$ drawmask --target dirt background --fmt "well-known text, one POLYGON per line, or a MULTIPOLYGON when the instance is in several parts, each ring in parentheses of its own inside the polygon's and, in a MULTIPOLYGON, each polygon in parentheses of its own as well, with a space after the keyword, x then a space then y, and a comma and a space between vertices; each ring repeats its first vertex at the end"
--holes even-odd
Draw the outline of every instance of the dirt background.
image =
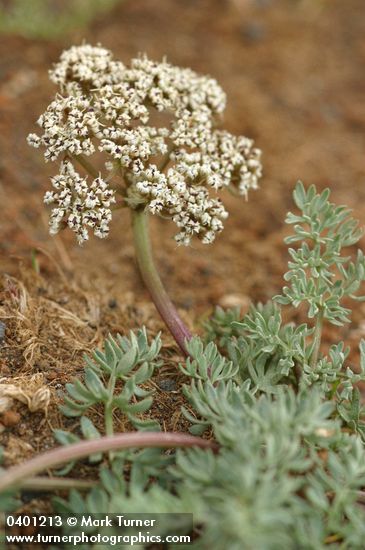
MULTIPOLYGON (((135 263, 128 212, 115 217, 109 240, 91 239, 83 248, 78 247, 70 231, 52 239, 48 234, 48 218, 41 199, 57 166, 43 163, 41 154, 26 145, 25 138, 55 92, 46 72, 64 48, 84 40, 110 48, 124 62, 141 51, 158 60, 167 55, 169 62, 215 76, 229 96, 224 125, 229 131, 252 137, 263 151, 264 174, 259 191, 250 193, 248 202, 227 196, 223 199, 230 213, 225 229, 212 246, 195 244, 189 248, 175 248, 173 224, 154 218, 152 222, 155 257, 165 284, 187 323, 195 330, 201 330, 201 322, 217 304, 246 306, 251 301, 266 301, 280 290, 288 256, 282 241, 287 231, 284 225, 285 214, 292 206, 291 193, 296 180, 322 188, 330 185, 334 202, 347 204, 363 222, 365 211, 365 70, 365 21, 363 0, 125 0, 87 29, 79 30, 59 41, 0 36, 0 268, 2 275, 0 314, 6 327, 1 349, 0 382, 12 382, 32 394, 39 387, 52 390, 47 415, 41 410, 31 414, 25 404, 15 403, 9 414, 0 418, 0 443, 6 447, 6 464, 18 462, 54 444, 51 429, 62 426, 71 429, 75 423, 66 421, 57 413, 57 402, 62 398, 64 383, 82 369, 82 353, 100 344, 108 332, 126 333, 144 323, 152 335, 163 329, 165 365, 155 383, 157 399, 154 411, 161 419, 165 429, 183 429, 175 370, 179 353, 162 324, 142 285, 135 263)), ((351 327, 326 333, 328 340, 343 337, 354 346, 365 333, 364 306, 356 305, 351 327)))

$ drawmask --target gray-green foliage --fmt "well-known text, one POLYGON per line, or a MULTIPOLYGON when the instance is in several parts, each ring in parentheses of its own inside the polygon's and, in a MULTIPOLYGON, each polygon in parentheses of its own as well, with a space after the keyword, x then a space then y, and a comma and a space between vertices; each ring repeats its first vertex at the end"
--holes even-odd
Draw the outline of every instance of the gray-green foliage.
POLYGON ((350 350, 341 342, 332 345, 327 355, 319 357, 314 365, 311 365, 313 329, 304 324, 298 325, 291 323, 283 324, 280 310, 278 306, 270 302, 252 309, 237 326, 241 327, 241 334, 230 342, 226 348, 230 358, 239 368, 242 380, 249 381, 254 392, 276 393, 284 386, 289 384, 300 389, 314 387, 319 388, 327 398, 335 400, 336 410, 344 420, 365 435, 365 426, 361 412, 360 394, 356 384, 365 378, 365 341, 360 342, 360 360, 359 372, 355 373, 345 362, 350 350))
MULTIPOLYGON (((73 490, 67 500, 55 499, 55 510, 65 512, 186 512, 193 513, 196 536, 192 547, 198 549, 229 550, 278 550, 363 549, 365 537, 364 509, 359 503, 365 485, 364 412, 357 383, 365 380, 365 341, 360 344, 361 364, 357 375, 347 363, 349 351, 342 342, 334 342, 326 355, 320 353, 322 323, 328 321, 334 324, 345 322, 349 313, 341 303, 342 298, 358 290, 358 282, 363 278, 362 255, 358 254, 356 262, 340 255, 343 247, 354 244, 360 235, 355 222, 348 219, 348 210, 328 203, 328 190, 318 195, 313 186, 307 191, 298 183, 294 198, 303 214, 296 216, 289 214, 288 223, 296 223, 294 241, 300 240, 300 249, 291 251, 288 280, 292 285, 284 290, 281 299, 254 307, 241 320, 237 310, 226 312, 219 310, 207 325, 208 345, 195 336, 187 345, 190 356, 180 368, 187 378, 182 389, 188 403, 182 412, 190 422, 192 433, 207 433, 220 445, 217 452, 195 448, 178 450, 175 454, 152 451, 122 453, 114 460, 104 461, 100 474, 100 482, 86 497, 73 490), (283 322, 281 304, 298 306, 302 303, 309 305, 308 321, 299 325, 283 322), (123 476, 127 465, 129 469, 128 480, 123 476)), ((124 385, 143 368, 144 362, 155 364, 159 344, 149 347, 144 336, 142 349, 148 349, 149 359, 138 360, 136 338, 131 336, 130 340, 108 341, 104 355, 98 352, 87 368, 99 377, 109 377, 111 372, 120 373, 124 385), (118 370, 121 361, 131 367, 118 370)), ((72 398, 66 401, 64 410, 70 414, 84 415, 96 402, 105 404, 103 382, 98 383, 93 399, 90 395, 89 375, 82 386, 77 382, 67 388, 72 398)), ((119 411, 135 421, 126 399, 119 411)), ((149 397, 135 392, 138 385, 134 384, 127 396, 136 395, 143 400, 149 397)), ((170 526, 166 524, 161 530, 166 533, 170 526)))
POLYGON ((240 335, 227 346, 229 353, 235 364, 239 365, 242 379, 250 379, 255 390, 276 393, 282 383, 295 382, 295 365, 305 365, 309 360, 308 351, 306 347, 306 340, 313 332, 305 323, 297 326, 291 323, 283 324, 281 312, 278 306, 270 302, 264 305, 253 307, 240 323, 236 321, 235 325, 240 328, 240 335))
POLYGON ((230 341, 233 336, 237 336, 239 334, 234 323, 241 320, 241 316, 240 307, 231 308, 226 310, 219 306, 216 306, 214 313, 208 321, 204 323, 205 335, 206 342, 214 341, 218 345, 222 347, 226 346, 230 341))
MULTIPOLYGON (((123 491, 116 492, 110 483, 110 476, 119 476, 116 472, 103 473, 101 484, 82 501, 88 511, 95 510, 95 503, 101 498, 110 512, 122 507, 129 511, 192 512, 200 533, 193 546, 198 549, 281 549, 362 548, 365 535, 364 511, 356 501, 365 483, 364 433, 363 410, 356 382, 365 379, 365 342, 360 345, 361 363, 358 375, 346 363, 349 351, 342 342, 332 344, 326 356, 319 353, 322 323, 327 320, 335 325, 345 322, 349 313, 341 303, 343 297, 357 291, 363 275, 363 256, 359 253, 355 262, 341 255, 342 247, 354 244, 360 235, 356 222, 350 219, 348 210, 328 203, 329 191, 317 194, 313 186, 307 192, 299 183, 293 196, 303 215, 289 215, 287 221, 296 224, 294 237, 288 238, 290 242, 300 241, 300 248, 290 251, 292 259, 286 278, 291 284, 276 301, 254 307, 241 320, 238 310, 224 311, 220 309, 206 325, 208 344, 204 345, 198 337, 188 343, 190 357, 180 368, 187 378, 183 391, 190 405, 182 411, 192 425, 191 431, 197 435, 208 429, 220 446, 219 453, 198 449, 178 450, 169 467, 148 486, 124 482, 123 491), (280 303, 298 307, 302 303, 309 305, 308 323, 283 323, 280 303), (323 314, 319 324, 310 321, 321 309, 323 314)), ((73 492, 66 506, 70 512, 76 510, 80 496, 73 492)))
POLYGON ((91 22, 94 18, 102 13, 111 9, 119 0, 10 0, 0 7, 0 32, 5 33, 18 34, 30 37, 51 39, 68 33, 76 28, 82 27, 91 22))
MULTIPOLYGON (((195 524, 200 526, 200 537, 192 547, 199 549, 275 549, 326 548, 326 541, 341 542, 341 548, 362 548, 365 527, 362 509, 356 505, 357 493, 365 483, 365 465, 362 441, 358 437, 342 432, 340 420, 331 418, 334 405, 323 400, 319 391, 296 394, 292 389, 281 390, 275 397, 265 394, 256 399, 247 388, 243 389, 238 384, 226 381, 215 386, 206 381, 205 390, 210 401, 198 406, 199 413, 203 413, 221 447, 218 453, 194 449, 176 452, 174 465, 169 468, 170 481, 164 477, 145 489, 131 483, 115 490, 119 475, 112 484, 113 473, 103 473, 102 485, 94 490, 84 499, 74 491, 67 502, 57 502, 57 511, 75 512, 82 509, 90 513, 100 512, 102 502, 104 512, 117 512, 122 509, 131 512, 193 512, 195 524)), ((196 395, 197 404, 202 396, 196 395)))
POLYGON ((350 210, 343 206, 337 206, 329 202, 330 191, 326 189, 319 195, 313 185, 306 190, 300 181, 296 186, 293 196, 297 206, 301 211, 300 215, 289 213, 286 220, 287 224, 294 224, 294 235, 288 237, 284 240, 288 245, 300 241, 301 245, 298 249, 289 248, 289 253, 292 259, 289 263, 289 270, 285 275, 285 280, 289 282, 291 286, 285 286, 281 296, 275 297, 278 303, 297 307, 304 302, 308 305, 308 317, 312 318, 320 314, 332 324, 341 325, 349 321, 348 315, 352 312, 340 302, 346 295, 353 299, 360 300, 365 298, 355 295, 365 277, 365 259, 363 253, 359 250, 356 258, 353 262, 350 256, 341 255, 342 249, 355 244, 362 235, 362 230, 358 228, 358 222, 350 217, 350 210))
MULTIPOLYGON (((66 384, 67 395, 64 399, 64 403, 60 408, 64 415, 70 417, 80 417, 80 431, 84 439, 94 439, 106 434, 113 435, 115 418, 123 421, 128 420, 135 427, 141 430, 159 430, 159 424, 152 419, 142 419, 141 414, 147 412, 153 403, 152 392, 141 387, 153 376, 155 368, 159 366, 158 356, 161 346, 161 342, 159 334, 150 344, 147 338, 146 330, 143 328, 135 335, 132 331, 129 338, 118 335, 116 340, 110 335, 105 342, 104 351, 96 350, 91 358, 85 356, 84 382, 77 378, 71 383, 66 384), (101 432, 85 414, 96 407, 102 407, 104 415, 104 428, 101 432)), ((80 439, 76 434, 61 430, 55 430, 55 437, 62 444, 74 443, 80 439)), ((101 455, 95 455, 89 458, 97 462, 101 460, 101 455)))

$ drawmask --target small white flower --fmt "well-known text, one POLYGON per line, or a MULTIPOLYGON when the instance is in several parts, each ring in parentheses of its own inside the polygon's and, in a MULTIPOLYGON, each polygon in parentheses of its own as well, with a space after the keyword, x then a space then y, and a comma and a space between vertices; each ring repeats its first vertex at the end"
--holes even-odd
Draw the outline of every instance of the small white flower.
POLYGON ((30 146, 37 148, 41 145, 41 139, 36 134, 32 133, 27 136, 27 141, 30 146))

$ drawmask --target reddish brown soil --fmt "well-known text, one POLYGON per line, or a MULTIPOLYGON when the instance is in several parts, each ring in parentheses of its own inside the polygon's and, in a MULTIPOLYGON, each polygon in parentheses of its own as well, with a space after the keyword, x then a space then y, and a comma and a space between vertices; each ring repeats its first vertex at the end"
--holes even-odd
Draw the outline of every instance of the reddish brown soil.
MULTIPOLYGON (((55 92, 46 72, 64 48, 84 40, 111 48, 124 61, 142 51, 157 59, 166 55, 169 61, 216 77, 228 94, 228 106, 224 123, 228 130, 253 137, 263 151, 264 175, 259 192, 251 192, 248 202, 227 196, 225 202, 231 214, 225 229, 212 247, 195 244, 190 248, 176 248, 172 238, 174 227, 164 220, 152 219, 155 254, 163 280, 190 327, 199 330, 200 321, 217 303, 232 304, 269 299, 280 290, 288 257, 282 242, 287 230, 283 223, 286 211, 292 207, 291 193, 297 178, 321 188, 330 185, 334 201, 352 206, 355 216, 364 219, 365 209, 365 100, 365 23, 362 0, 250 0, 126 0, 91 27, 57 42, 1 36, 0 50, 0 130, 1 270, 4 274, 1 311, 7 329, 0 366, 0 378, 20 377, 23 382, 36 373, 43 373, 44 383, 52 390, 47 419, 41 411, 31 415, 24 404, 15 407, 20 416, 0 434, 0 441, 8 450, 8 465, 54 444, 50 428, 68 425, 56 410, 65 382, 81 369, 83 352, 99 344, 108 332, 126 332, 145 323, 151 334, 163 329, 166 363, 161 378, 174 375, 179 353, 164 328, 143 287, 135 264, 128 213, 115 220, 109 240, 92 239, 83 249, 75 244, 73 235, 66 232, 56 239, 47 234, 47 215, 41 200, 56 166, 44 165, 40 154, 26 145, 25 138, 55 92), (33 250, 37 249, 36 262, 31 263, 33 250)), ((167 429, 182 429, 179 394, 157 389, 156 412, 167 429)), ((327 331, 328 340, 344 337, 354 345, 365 332, 364 307, 356 304, 352 326, 341 331, 327 331)))

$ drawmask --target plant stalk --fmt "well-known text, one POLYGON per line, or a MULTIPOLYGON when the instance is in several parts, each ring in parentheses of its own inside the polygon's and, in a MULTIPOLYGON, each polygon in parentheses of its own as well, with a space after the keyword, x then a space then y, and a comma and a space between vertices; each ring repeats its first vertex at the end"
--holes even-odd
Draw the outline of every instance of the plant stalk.
POLYGON ((168 448, 197 447, 208 449, 217 450, 217 443, 194 436, 186 434, 170 432, 134 432, 130 433, 117 434, 111 437, 103 437, 99 439, 84 441, 51 450, 41 454, 36 457, 16 466, 10 468, 0 475, 0 493, 11 488, 21 486, 25 480, 36 475, 40 472, 57 466, 63 463, 73 461, 93 454, 129 448, 168 448))
MULTIPOLYGON (((114 436, 113 413, 113 400, 116 382, 115 370, 111 374, 107 389, 109 397, 107 402, 104 407, 105 430, 106 436, 114 436)), ((109 457, 110 463, 114 457, 114 453, 109 452, 109 457)))
POLYGON ((114 434, 113 421, 113 398, 115 389, 116 379, 115 372, 113 371, 110 376, 110 378, 107 389, 109 397, 107 403, 105 403, 104 410, 105 432, 107 436, 111 436, 114 434))
POLYGON ((171 301, 162 283, 154 263, 149 235, 148 228, 148 218, 146 213, 141 209, 136 209, 132 211, 132 223, 135 249, 139 268, 144 282, 158 311, 178 345, 185 355, 189 355, 186 346, 186 342, 192 338, 192 335, 180 317, 175 307, 171 301))
POLYGON ((89 161, 82 155, 76 155, 72 157, 90 174, 93 178, 97 178, 99 175, 99 173, 89 161))
POLYGON ((113 434, 113 408, 111 404, 106 404, 105 407, 104 417, 105 419, 105 432, 107 436, 112 436, 113 434))
POLYGON ((310 362, 310 366, 313 368, 316 366, 318 359, 320 349, 322 333, 323 321, 324 312, 321 308, 316 318, 315 329, 314 328, 313 350, 311 356, 310 362))

